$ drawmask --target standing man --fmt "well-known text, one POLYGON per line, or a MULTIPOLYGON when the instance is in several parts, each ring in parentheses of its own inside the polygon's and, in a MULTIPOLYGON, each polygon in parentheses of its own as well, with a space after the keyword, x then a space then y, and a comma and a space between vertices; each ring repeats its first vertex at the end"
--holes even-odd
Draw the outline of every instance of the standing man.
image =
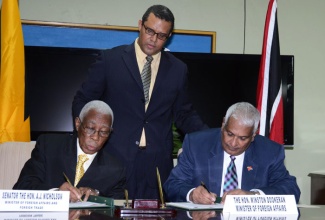
POLYGON ((73 135, 67 134, 44 134, 39 137, 34 148, 30 159, 25 163, 14 189, 37 190, 57 190, 70 191, 70 201, 75 202, 81 199, 84 194, 84 200, 87 200, 89 195, 97 195, 109 197, 116 199, 123 199, 126 180, 126 172, 125 168, 121 162, 103 150, 104 143, 108 140, 112 129, 113 121, 113 113, 110 107, 102 101, 95 100, 86 104, 81 111, 79 116, 75 118, 75 126, 78 133, 73 135), (84 162, 81 161, 84 157, 84 162))
POLYGON ((168 52, 163 51, 163 47, 172 33, 174 26, 174 17, 172 13, 167 7, 160 5, 153 5, 147 9, 141 20, 138 21, 139 37, 130 45, 125 45, 102 51, 96 63, 90 68, 88 80, 84 82, 74 98, 73 105, 73 115, 78 115, 80 110, 86 102, 95 99, 103 100, 111 106, 115 113, 115 130, 112 134, 106 150, 123 160, 127 166, 127 187, 131 199, 154 199, 159 198, 156 171, 158 166, 162 182, 166 180, 173 166, 172 155, 173 144, 172 123, 184 133, 200 130, 207 127, 193 109, 187 94, 187 65, 168 52))
POLYGON ((217 195, 222 197, 222 201, 224 202, 226 195, 254 195, 258 194, 269 195, 294 195, 297 203, 300 197, 300 190, 296 182, 296 178, 290 175, 284 164, 285 155, 283 146, 264 137, 256 134, 260 118, 260 114, 256 108, 247 102, 241 102, 233 105, 228 109, 221 127, 193 133, 186 136, 183 143, 183 150, 178 159, 178 164, 172 171, 164 186, 168 199, 175 202, 190 201, 194 203, 207 204, 214 204, 217 195), (206 187, 200 185, 202 180, 206 187))

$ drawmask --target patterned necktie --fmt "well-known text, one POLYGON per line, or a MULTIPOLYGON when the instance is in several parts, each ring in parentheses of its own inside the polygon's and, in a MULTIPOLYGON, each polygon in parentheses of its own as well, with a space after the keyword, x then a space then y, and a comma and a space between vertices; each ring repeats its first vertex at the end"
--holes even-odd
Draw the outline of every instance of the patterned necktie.
POLYGON ((227 166, 227 171, 225 177, 223 190, 224 192, 232 190, 237 188, 238 186, 238 182, 236 169, 235 162, 234 162, 236 158, 234 157, 236 156, 230 156, 231 160, 228 167, 227 166))
POLYGON ((89 159, 86 154, 82 154, 78 156, 78 160, 76 168, 76 173, 74 185, 76 188, 76 186, 84 174, 85 170, 84 172, 83 164, 89 159))
POLYGON ((151 56, 147 56, 146 58, 147 62, 145 64, 141 74, 141 78, 142 80, 144 93, 145 99, 145 100, 146 105, 149 101, 149 91, 151 79, 151 63, 153 59, 153 57, 151 56))

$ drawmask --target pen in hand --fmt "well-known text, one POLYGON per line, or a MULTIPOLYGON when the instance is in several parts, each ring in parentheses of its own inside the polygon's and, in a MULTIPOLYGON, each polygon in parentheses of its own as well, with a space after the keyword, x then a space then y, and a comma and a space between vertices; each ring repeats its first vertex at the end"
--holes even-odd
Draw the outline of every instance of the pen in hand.
POLYGON ((202 180, 201 182, 201 186, 202 186, 206 189, 209 194, 210 192, 202 180))
MULTIPOLYGON (((210 192, 208 188, 207 188, 203 181, 201 181, 201 186, 205 188, 206 189, 209 194, 210 192)), ((216 197, 215 203, 220 203, 222 199, 221 197, 216 197)))
POLYGON ((63 174, 67 182, 71 185, 72 185, 69 179, 63 171, 63 174))
MULTIPOLYGON (((71 183, 71 182, 64 172, 63 173, 63 174, 67 182, 72 186, 73 186, 71 183)), ((81 202, 83 200, 79 199, 78 200, 77 202, 81 202)))

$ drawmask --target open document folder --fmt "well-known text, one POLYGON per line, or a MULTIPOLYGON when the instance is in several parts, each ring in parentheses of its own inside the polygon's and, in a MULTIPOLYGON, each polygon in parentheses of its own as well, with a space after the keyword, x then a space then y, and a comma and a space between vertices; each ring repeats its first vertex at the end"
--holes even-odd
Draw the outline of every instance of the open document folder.
POLYGON ((223 209, 223 204, 219 203, 217 203, 210 205, 197 204, 188 202, 170 202, 165 204, 168 206, 170 206, 179 208, 189 210, 219 210, 223 209))

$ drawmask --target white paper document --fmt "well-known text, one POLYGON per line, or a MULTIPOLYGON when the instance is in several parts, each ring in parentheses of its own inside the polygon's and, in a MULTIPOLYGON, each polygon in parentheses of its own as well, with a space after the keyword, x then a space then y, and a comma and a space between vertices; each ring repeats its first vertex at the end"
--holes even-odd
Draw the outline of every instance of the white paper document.
POLYGON ((217 203, 212 205, 208 205, 198 204, 187 202, 170 202, 165 204, 168 206, 170 206, 179 208, 189 210, 219 210, 223 209, 223 204, 217 203))

